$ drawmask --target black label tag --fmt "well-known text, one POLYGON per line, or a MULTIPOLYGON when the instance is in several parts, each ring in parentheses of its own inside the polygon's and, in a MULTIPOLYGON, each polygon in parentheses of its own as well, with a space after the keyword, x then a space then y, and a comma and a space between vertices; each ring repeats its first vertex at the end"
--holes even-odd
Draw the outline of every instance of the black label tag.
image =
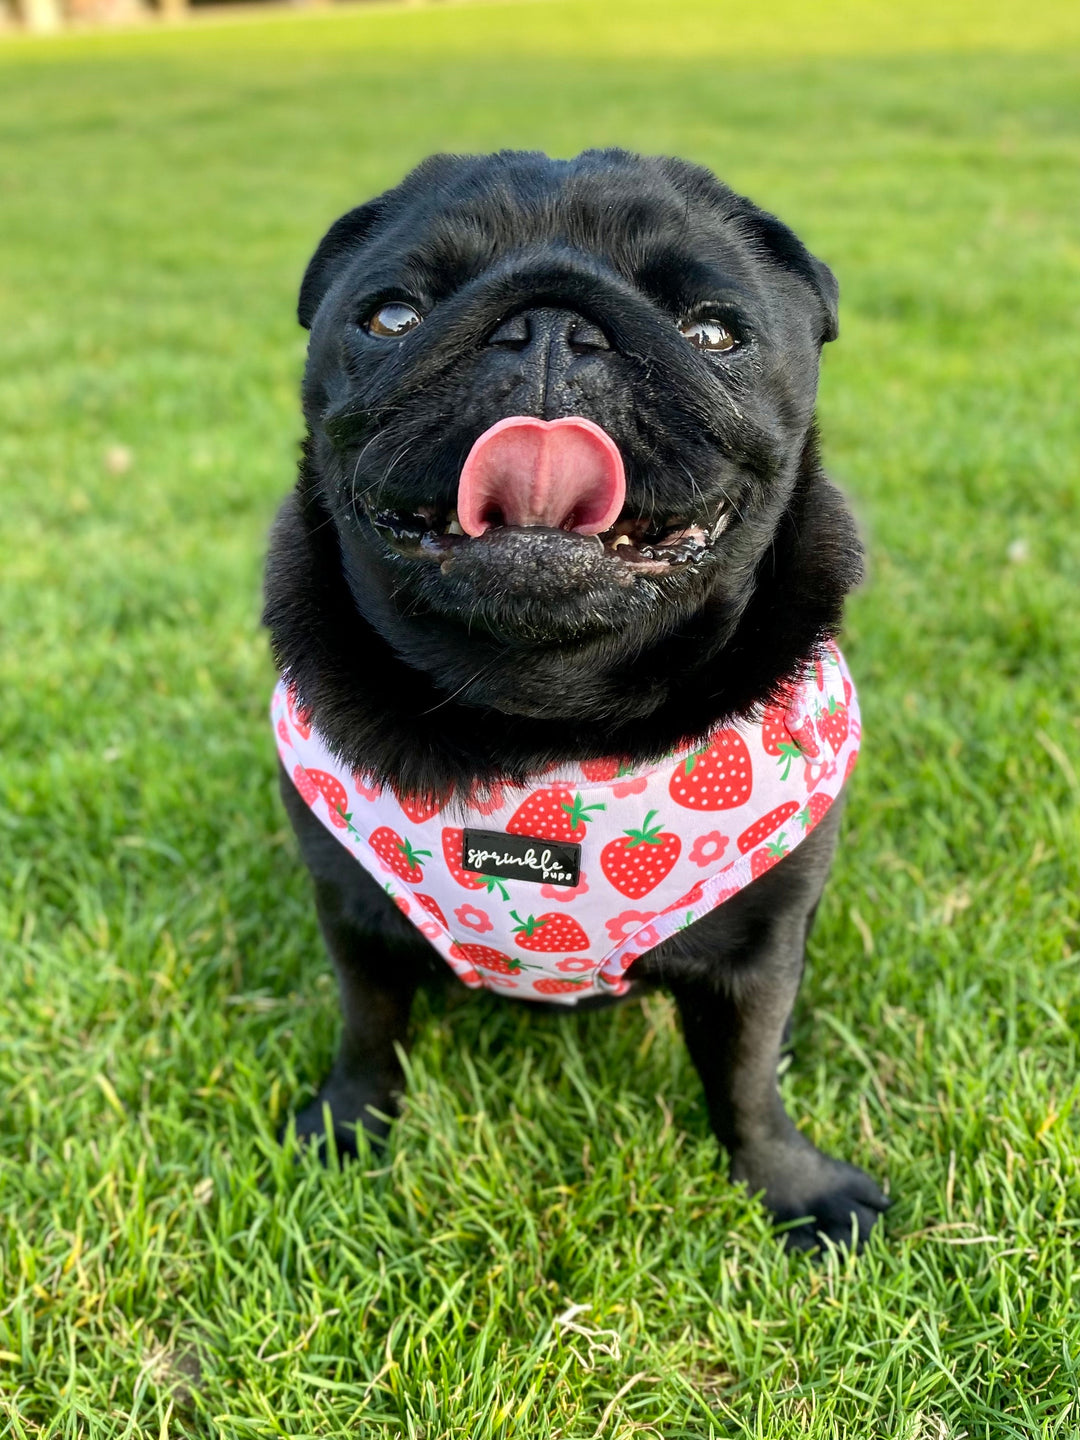
POLYGON ((554 841, 499 832, 465 829, 463 835, 462 869, 495 877, 572 888, 578 884, 581 846, 575 843, 554 841))

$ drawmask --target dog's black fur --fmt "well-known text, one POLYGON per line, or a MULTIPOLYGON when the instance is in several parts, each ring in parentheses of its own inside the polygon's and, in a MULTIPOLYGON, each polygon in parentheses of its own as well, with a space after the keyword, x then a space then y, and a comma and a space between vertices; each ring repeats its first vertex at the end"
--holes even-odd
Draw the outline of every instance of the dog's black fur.
MULTIPOLYGON (((839 625, 844 597, 862 573, 855 525, 819 463, 813 415, 821 344, 837 335, 835 279, 780 222, 689 163, 597 150, 565 163, 522 153, 428 159, 399 186, 338 220, 318 248, 300 289, 299 320, 312 331, 303 395, 308 430, 298 483, 272 533, 265 613, 278 663, 340 758, 405 793, 434 798, 501 780, 522 781, 557 762, 620 755, 645 762, 773 699, 839 625), (660 576, 635 575, 593 541, 555 531, 496 527, 435 563, 418 551, 408 526, 453 508, 462 465, 475 439, 500 418, 586 416, 615 438, 626 464, 627 514, 706 525, 724 510, 732 523, 699 560, 660 576), (678 323, 701 314, 719 318, 740 344, 715 357, 688 344, 678 323), (407 300, 424 321, 401 339, 375 338, 363 323, 382 303, 407 300)), ((785 1221, 810 1217, 788 1232, 793 1244, 862 1241, 887 1201, 864 1173, 820 1154, 786 1117, 776 1087, 777 1060, 802 970, 805 939, 831 862, 840 804, 788 857, 719 909, 635 963, 630 978, 672 990, 730 1168, 785 1221)), ((339 1149, 353 1149, 355 1124, 381 1135, 402 1081, 395 1046, 404 1042, 412 997, 419 983, 450 972, 302 801, 283 772, 282 794, 315 881, 320 920, 339 975, 345 1019, 343 1046, 328 1082, 297 1122, 301 1135, 319 1136, 328 1102, 339 1149)))

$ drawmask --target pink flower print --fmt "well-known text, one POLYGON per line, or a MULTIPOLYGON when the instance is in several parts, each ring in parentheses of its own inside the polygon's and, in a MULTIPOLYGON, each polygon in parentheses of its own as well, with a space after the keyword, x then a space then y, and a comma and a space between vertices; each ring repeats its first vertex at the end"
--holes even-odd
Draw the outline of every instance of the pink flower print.
POLYGON ((443 932, 435 921, 428 920, 420 923, 418 927, 423 935, 431 940, 436 940, 440 938, 443 932))
POLYGON ((837 768, 835 760, 827 761, 817 762, 806 762, 804 773, 804 780, 808 793, 812 793, 820 783, 835 776, 837 768))
POLYGON ((474 790, 470 797, 470 805, 479 815, 487 817, 502 809, 504 804, 503 786, 496 783, 485 797, 484 793, 474 790))
POLYGON ((467 903, 455 909, 454 914, 461 925, 480 934, 486 933, 494 928, 493 923, 487 914, 472 904, 467 903))
POLYGON ((352 779, 357 792, 362 799, 373 801, 379 799, 382 793, 382 787, 374 783, 370 778, 357 771, 353 773, 352 779))
POLYGON ((542 885, 539 893, 543 898, 563 903, 567 903, 588 892, 587 878, 584 872, 580 872, 578 886, 570 887, 559 887, 548 884, 542 885))
POLYGON ((640 925, 654 918, 657 912, 645 912, 634 910, 628 910, 606 922, 606 929, 611 940, 616 943, 623 941, 640 925))
POLYGON ((644 792, 647 787, 648 781, 647 777, 635 777, 618 781, 613 784, 612 791, 613 797, 619 799, 644 792))
MULTIPOLYGON (((635 910, 627 910, 605 923, 610 938, 613 942, 618 943, 625 940, 642 925, 656 917, 656 912, 646 912, 635 910)), ((651 944, 659 944, 659 938, 644 943, 651 944)))
POLYGON ((717 831, 713 831, 698 837, 690 851, 689 858, 693 863, 700 867, 706 867, 722 856, 729 842, 729 838, 717 831))
POLYGON ((589 970, 594 963, 585 957, 571 956, 558 961, 555 968, 560 971, 567 972, 580 972, 589 970))

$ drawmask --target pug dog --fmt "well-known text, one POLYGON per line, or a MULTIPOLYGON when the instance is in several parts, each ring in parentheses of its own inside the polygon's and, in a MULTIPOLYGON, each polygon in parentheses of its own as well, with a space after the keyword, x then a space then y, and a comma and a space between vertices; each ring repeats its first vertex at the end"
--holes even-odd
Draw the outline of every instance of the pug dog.
POLYGON ((300 286, 299 322, 311 332, 302 392, 307 431, 296 487, 274 523, 267 570, 265 618, 281 678, 273 702, 283 800, 314 882, 318 916, 339 980, 345 1029, 330 1077, 295 1121, 298 1136, 320 1143, 327 1113, 339 1152, 355 1152, 358 1126, 380 1140, 399 1103, 411 1004, 419 986, 444 980, 547 1006, 601 1006, 660 985, 673 995, 731 1177, 762 1197, 794 1247, 862 1244, 889 1202, 865 1172, 818 1151, 785 1113, 776 1079, 814 916, 836 844, 843 792, 860 744, 857 696, 835 640, 845 595, 861 578, 861 547, 845 501, 821 471, 814 413, 821 345, 837 337, 837 281, 786 226, 694 164, 610 149, 558 161, 538 153, 430 157, 394 188, 342 216, 320 242, 300 286))

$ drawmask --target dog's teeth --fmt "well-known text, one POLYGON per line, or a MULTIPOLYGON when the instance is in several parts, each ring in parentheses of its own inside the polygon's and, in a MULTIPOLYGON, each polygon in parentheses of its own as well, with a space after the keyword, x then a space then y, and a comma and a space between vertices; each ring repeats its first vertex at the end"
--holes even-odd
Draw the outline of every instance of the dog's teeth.
POLYGON ((448 523, 445 533, 449 535, 463 535, 464 531, 457 519, 455 518, 448 523))
POLYGON ((613 549, 623 545, 628 545, 632 543, 629 536, 625 534, 621 534, 616 537, 612 543, 612 547, 613 549))

